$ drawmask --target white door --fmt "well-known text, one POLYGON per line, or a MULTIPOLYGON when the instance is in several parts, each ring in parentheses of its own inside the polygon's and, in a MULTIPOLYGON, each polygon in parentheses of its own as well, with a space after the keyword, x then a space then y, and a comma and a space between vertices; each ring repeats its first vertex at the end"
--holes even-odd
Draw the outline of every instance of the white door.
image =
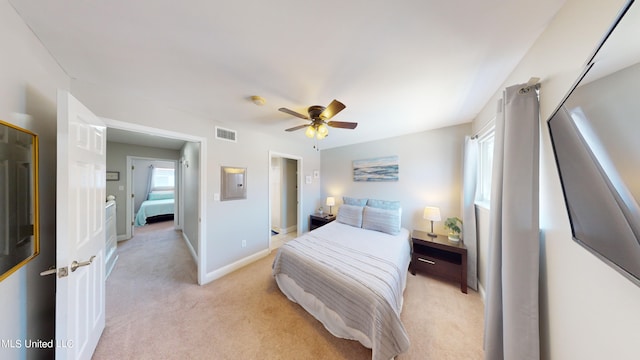
POLYGON ((130 239, 135 235, 135 214, 136 216, 135 209, 135 193, 133 184, 135 184, 135 175, 134 166, 132 163, 128 172, 128 179, 127 192, 130 193, 128 201, 130 205, 130 218, 126 221, 130 221, 130 239))
POLYGON ((58 90, 57 137, 57 237, 56 260, 57 265, 56 300, 56 359, 90 359, 96 347, 105 325, 105 266, 104 262, 105 246, 105 225, 106 128, 99 118, 66 91, 58 90))

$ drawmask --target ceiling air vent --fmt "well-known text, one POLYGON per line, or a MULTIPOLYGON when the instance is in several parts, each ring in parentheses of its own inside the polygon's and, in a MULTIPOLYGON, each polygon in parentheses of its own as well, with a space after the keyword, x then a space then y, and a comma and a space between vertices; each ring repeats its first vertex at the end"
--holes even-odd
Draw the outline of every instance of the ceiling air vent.
POLYGON ((224 140, 226 141, 237 142, 237 132, 234 130, 232 130, 216 126, 215 131, 216 129, 216 139, 224 140))

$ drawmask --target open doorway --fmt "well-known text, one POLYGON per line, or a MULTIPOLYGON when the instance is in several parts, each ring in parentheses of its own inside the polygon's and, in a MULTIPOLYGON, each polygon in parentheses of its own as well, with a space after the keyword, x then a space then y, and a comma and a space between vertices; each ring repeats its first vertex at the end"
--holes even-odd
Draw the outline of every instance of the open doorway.
POLYGON ((125 156, 134 155, 127 159, 128 164, 119 169, 119 173, 126 176, 127 183, 118 185, 123 188, 121 193, 122 203, 123 223, 124 227, 120 235, 126 230, 126 235, 118 240, 123 240, 132 235, 133 222, 135 225, 133 189, 131 163, 133 157, 163 159, 169 159, 175 163, 175 170, 174 175, 175 183, 174 228, 181 231, 185 242, 197 267, 197 282, 202 285, 205 281, 206 267, 206 257, 198 254, 206 254, 206 244, 202 239, 202 234, 206 234, 206 223, 198 220, 206 217, 206 208, 203 199, 206 190, 205 171, 201 171, 200 163, 206 163, 206 139, 194 136, 108 119, 104 119, 108 128, 107 141, 111 141, 111 134, 117 134, 117 142, 133 144, 150 150, 165 147, 171 147, 175 150, 173 156, 157 155, 153 153, 123 154, 125 156))
POLYGON ((269 161, 269 215, 270 249, 274 249, 280 246, 285 242, 296 237, 302 232, 301 203, 301 190, 302 158, 298 156, 278 153, 270 152, 269 161))
POLYGON ((127 199, 127 210, 131 209, 131 213, 127 212, 127 219, 131 219, 131 237, 133 237, 136 227, 162 221, 172 221, 175 229, 181 229, 181 215, 177 206, 183 189, 177 182, 180 178, 178 174, 178 159, 169 159, 131 156, 127 156, 128 186, 127 193, 131 194, 127 199))

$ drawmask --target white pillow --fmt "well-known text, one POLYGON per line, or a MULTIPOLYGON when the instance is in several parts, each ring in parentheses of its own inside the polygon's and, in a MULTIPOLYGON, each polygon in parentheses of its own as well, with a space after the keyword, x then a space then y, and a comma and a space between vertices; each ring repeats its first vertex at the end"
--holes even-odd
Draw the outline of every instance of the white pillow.
POLYGON ((362 227, 363 215, 363 207, 361 206, 343 204, 339 207, 337 216, 336 220, 339 222, 356 227, 362 227))
POLYGON ((378 231, 394 235, 399 233, 401 229, 401 208, 395 209, 387 209, 377 208, 369 206, 365 206, 363 216, 362 227, 366 229, 378 231))

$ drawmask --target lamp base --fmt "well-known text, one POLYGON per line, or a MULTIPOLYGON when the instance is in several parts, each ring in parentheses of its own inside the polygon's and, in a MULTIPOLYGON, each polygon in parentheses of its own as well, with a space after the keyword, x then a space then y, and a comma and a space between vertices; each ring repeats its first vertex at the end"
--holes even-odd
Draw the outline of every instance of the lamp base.
POLYGON ((436 235, 433 231, 433 220, 431 220, 431 229, 430 229, 431 231, 426 234, 430 237, 435 237, 433 238, 437 237, 437 233, 436 235))

